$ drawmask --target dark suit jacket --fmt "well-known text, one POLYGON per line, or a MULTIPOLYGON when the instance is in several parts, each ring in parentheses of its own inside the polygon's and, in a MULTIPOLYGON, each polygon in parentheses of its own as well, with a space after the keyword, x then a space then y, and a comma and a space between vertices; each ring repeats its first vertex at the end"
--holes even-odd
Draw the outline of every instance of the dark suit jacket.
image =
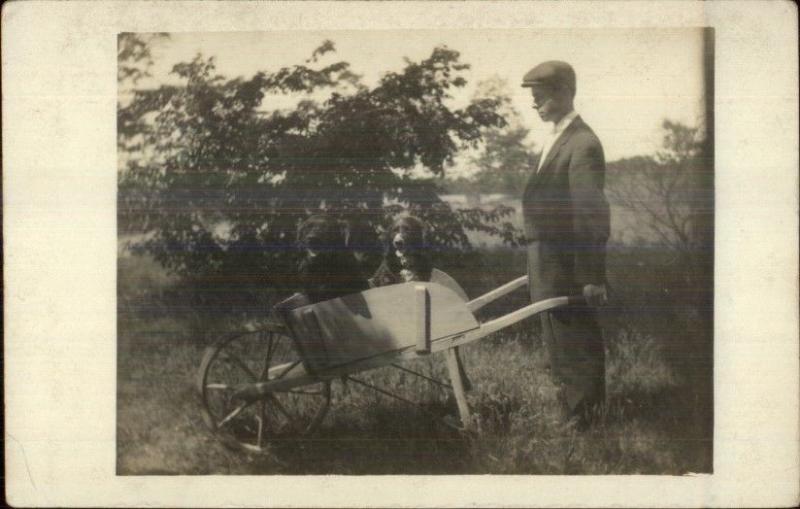
POLYGON ((609 207, 603 191, 605 176, 605 163, 602 145, 592 130, 577 116, 552 146, 539 172, 534 167, 524 192, 522 202, 526 236, 528 240, 528 269, 531 287, 531 297, 534 301, 555 296, 580 294, 584 284, 605 284, 605 245, 609 235, 609 207))

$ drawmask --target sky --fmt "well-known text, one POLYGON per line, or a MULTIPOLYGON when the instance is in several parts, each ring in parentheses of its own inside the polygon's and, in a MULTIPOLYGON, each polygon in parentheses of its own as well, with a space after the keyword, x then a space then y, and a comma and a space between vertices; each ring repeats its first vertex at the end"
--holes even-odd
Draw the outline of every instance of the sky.
MULTIPOLYGON (((576 110, 595 131, 603 144, 608 162, 636 155, 652 154, 661 143, 660 125, 664 118, 696 126, 702 122, 704 113, 702 54, 702 33, 700 29, 500 30, 460 30, 207 32, 203 33, 175 33, 153 44, 152 78, 139 84, 146 87, 177 81, 169 74, 174 64, 190 60, 198 54, 215 57, 218 72, 229 78, 251 76, 259 70, 273 71, 285 66, 303 63, 325 39, 335 42, 336 53, 326 55, 320 65, 345 59, 366 85, 374 85, 385 71, 400 71, 404 66, 404 57, 417 61, 426 58, 437 45, 444 45, 461 53, 461 61, 472 65, 466 76, 470 84, 455 99, 461 102, 472 96, 476 83, 498 77, 508 83, 508 91, 524 125, 531 129, 530 141, 539 146, 549 126, 542 123, 533 109, 529 89, 520 88, 522 75, 544 60, 564 60, 573 65, 577 75, 576 110)), ((293 98, 270 97, 264 100, 278 106, 292 104, 293 98)))

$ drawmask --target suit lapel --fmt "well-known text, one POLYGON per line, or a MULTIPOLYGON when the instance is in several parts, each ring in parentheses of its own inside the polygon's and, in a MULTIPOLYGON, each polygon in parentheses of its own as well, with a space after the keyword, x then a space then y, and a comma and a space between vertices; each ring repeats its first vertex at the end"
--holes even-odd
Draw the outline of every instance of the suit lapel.
POLYGON ((561 134, 549 150, 544 162, 538 172, 534 171, 529 179, 526 189, 532 186, 536 186, 545 176, 550 174, 550 167, 561 148, 577 129, 584 124, 580 116, 577 116, 561 134))
POLYGON ((552 163, 556 156, 557 156, 560 149, 569 138, 582 121, 578 115, 555 141, 550 149, 544 162, 541 167, 539 174, 544 173, 552 163))

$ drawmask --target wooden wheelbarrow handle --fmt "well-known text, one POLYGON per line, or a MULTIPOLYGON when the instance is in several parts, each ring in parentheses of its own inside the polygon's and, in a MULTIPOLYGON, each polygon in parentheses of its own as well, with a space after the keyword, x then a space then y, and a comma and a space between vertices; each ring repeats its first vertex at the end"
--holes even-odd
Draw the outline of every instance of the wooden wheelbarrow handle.
MULTIPOLYGON (((527 286, 529 282, 528 276, 521 276, 468 302, 467 306, 470 311, 474 313, 494 301, 520 288, 527 286)), ((568 305, 572 306, 585 305, 586 301, 582 295, 568 296, 568 305)))

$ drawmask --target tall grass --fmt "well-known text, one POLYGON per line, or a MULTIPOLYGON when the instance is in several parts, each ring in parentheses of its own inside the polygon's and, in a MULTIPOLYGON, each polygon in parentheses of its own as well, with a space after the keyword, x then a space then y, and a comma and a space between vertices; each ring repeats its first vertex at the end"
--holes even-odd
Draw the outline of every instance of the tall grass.
MULTIPOLYGON (((604 312, 607 352, 608 403, 594 427, 583 432, 561 417, 535 319, 515 325, 461 351, 474 388, 467 394, 475 420, 473 432, 461 434, 440 422, 457 414, 453 399, 436 386, 395 369, 383 368, 359 374, 359 379, 388 388, 421 405, 392 400, 351 382, 334 381, 331 411, 316 434, 307 439, 282 441, 267 455, 257 457, 227 449, 207 432, 201 421, 192 381, 204 348, 217 334, 240 326, 245 317, 209 307, 187 306, 188 290, 147 257, 125 255, 119 259, 117 465, 119 474, 434 474, 457 473, 530 474, 678 474, 710 470, 710 436, 696 424, 698 411, 678 362, 670 362, 672 339, 689 329, 676 330, 674 316, 682 313, 663 295, 671 272, 654 270, 665 265, 654 254, 633 253, 627 258, 617 255, 609 265, 613 286, 619 288, 614 305, 604 312)), ((500 249, 488 256, 466 255, 438 264, 463 284, 473 296, 524 273, 525 253, 500 249)), ((411 362, 410 368, 443 378, 446 372, 441 355, 411 362)), ((483 312, 488 317, 528 302, 523 290, 483 312)))

